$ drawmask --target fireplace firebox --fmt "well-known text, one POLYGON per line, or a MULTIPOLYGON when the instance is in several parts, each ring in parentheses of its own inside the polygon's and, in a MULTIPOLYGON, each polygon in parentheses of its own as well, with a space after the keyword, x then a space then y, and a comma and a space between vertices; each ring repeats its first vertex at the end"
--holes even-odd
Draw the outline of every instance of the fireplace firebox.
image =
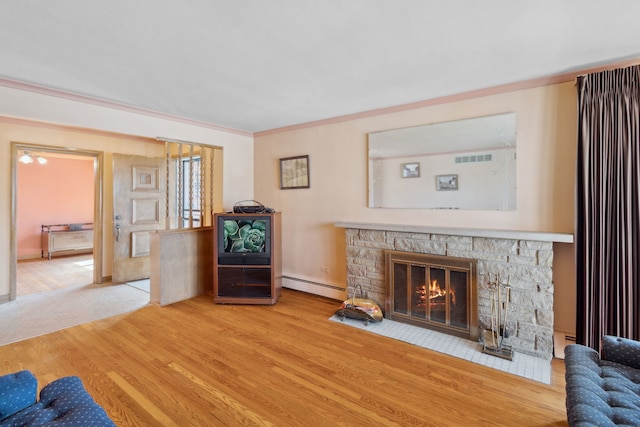
POLYGON ((427 254, 392 251, 385 251, 387 291, 387 301, 385 309, 385 318, 424 327, 476 341, 478 340, 478 322, 476 280, 477 260, 427 254))

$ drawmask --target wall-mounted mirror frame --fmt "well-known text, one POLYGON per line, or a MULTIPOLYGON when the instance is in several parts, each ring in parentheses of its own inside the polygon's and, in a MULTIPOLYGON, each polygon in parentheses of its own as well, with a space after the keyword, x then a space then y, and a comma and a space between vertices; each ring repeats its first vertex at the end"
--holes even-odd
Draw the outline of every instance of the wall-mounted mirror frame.
POLYGON ((368 207, 373 208, 416 208, 439 209, 516 210, 516 112, 499 114, 369 133, 368 138, 368 207))

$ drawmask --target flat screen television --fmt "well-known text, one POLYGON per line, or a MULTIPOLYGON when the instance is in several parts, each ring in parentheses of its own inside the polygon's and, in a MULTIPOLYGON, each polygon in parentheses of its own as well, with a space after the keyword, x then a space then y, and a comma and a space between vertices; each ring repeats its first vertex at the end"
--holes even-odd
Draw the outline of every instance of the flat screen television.
POLYGON ((269 265, 271 260, 271 219, 270 215, 249 214, 217 215, 217 228, 218 264, 223 265, 269 265))

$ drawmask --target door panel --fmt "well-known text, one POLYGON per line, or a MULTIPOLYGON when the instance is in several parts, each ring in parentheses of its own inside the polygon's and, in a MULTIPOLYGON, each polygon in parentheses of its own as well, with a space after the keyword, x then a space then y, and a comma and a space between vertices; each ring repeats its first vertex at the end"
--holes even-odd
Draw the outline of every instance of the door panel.
POLYGON ((150 276, 150 233, 165 228, 166 206, 166 164, 164 158, 153 158, 149 157, 113 154, 113 166, 114 210, 113 214, 114 232, 114 261, 112 279, 113 283, 119 283, 147 278, 150 276))

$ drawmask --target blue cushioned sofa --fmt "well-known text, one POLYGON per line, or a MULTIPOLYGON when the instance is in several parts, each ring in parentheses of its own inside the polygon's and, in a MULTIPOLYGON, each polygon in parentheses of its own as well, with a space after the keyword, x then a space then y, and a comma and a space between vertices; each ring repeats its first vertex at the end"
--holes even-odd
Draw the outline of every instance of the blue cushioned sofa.
POLYGON ((0 426, 70 426, 87 427, 91 426, 102 427, 115 427, 103 408, 97 404, 85 389, 80 378, 74 376, 64 377, 54 381, 42 388, 40 395, 40 400, 37 401, 37 380, 30 371, 21 371, 16 373, 0 376, 0 426))
POLYGON ((569 426, 640 426, 640 342, 612 336, 603 337, 601 355, 591 348, 577 344, 570 345, 565 348, 566 386, 566 403, 569 426))

